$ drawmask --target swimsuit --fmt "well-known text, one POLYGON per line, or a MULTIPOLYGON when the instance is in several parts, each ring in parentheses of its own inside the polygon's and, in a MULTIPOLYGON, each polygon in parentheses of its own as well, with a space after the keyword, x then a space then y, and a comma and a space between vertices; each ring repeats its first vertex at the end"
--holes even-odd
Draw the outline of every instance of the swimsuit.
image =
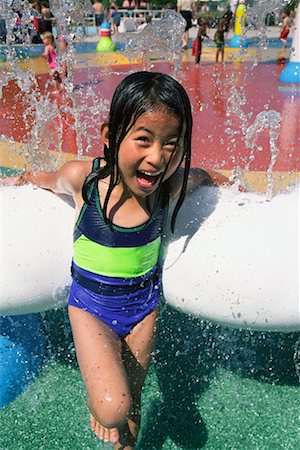
MULTIPOLYGON (((152 216, 144 225, 131 228, 127 228, 105 223, 98 190, 98 181, 90 187, 89 195, 90 205, 84 204, 74 228, 74 253, 72 265, 72 274, 73 280, 68 304, 83 309, 103 321, 123 339, 134 327, 157 307, 161 294, 161 274, 160 257, 162 232, 167 214, 167 207, 163 207, 161 198, 152 216)), ((93 170, 100 166, 100 158, 96 158, 93 162, 93 170)))
POLYGON ((289 35, 290 29, 287 27, 285 27, 281 32, 279 39, 285 39, 283 40, 287 39, 288 35, 289 35))
POLYGON ((47 55, 47 60, 50 68, 52 69, 56 69, 57 65, 56 60, 57 56, 55 51, 54 50, 50 50, 47 55))
POLYGON ((101 26, 104 21, 105 18, 105 14, 103 13, 96 13, 95 16, 95 25, 97 26, 101 26))
POLYGON ((215 34, 214 39, 217 48, 221 48, 221 49, 225 47, 224 35, 224 31, 221 31, 217 30, 215 34))

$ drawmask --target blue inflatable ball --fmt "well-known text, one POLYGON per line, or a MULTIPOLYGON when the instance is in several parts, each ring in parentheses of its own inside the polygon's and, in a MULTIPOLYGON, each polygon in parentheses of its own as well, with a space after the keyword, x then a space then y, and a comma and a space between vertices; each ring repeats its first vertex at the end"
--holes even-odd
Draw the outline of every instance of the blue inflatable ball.
POLYGON ((230 40, 229 45, 230 48, 247 48, 248 46, 248 42, 247 38, 243 37, 239 35, 234 35, 232 39, 230 40))
POLYGON ((279 77, 279 80, 284 83, 300 84, 300 62, 294 62, 290 61, 287 65, 282 71, 279 77))
POLYGON ((0 408, 4 407, 14 400, 30 383, 38 372, 44 358, 45 340, 39 322, 38 315, 34 314, 29 315, 9 316, 0 316, 0 408))

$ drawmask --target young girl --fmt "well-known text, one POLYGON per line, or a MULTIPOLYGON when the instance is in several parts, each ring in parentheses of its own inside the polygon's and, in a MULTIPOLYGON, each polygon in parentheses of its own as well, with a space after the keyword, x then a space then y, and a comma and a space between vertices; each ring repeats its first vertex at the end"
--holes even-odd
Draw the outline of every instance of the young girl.
POLYGON ((137 72, 126 77, 117 88, 112 100, 108 122, 101 125, 101 136, 104 143, 104 158, 97 158, 93 161, 74 161, 66 163, 55 173, 24 174, 13 179, 15 184, 31 183, 55 192, 73 195, 76 207, 76 221, 74 231, 74 255, 72 265, 73 282, 68 303, 68 308, 79 365, 86 388, 92 430, 104 441, 114 443, 114 449, 133 449, 139 431, 141 392, 154 343, 158 308, 162 288, 161 283, 160 247, 163 229, 170 202, 176 202, 171 224, 174 230, 176 216, 185 196, 186 190, 204 183, 222 183, 228 180, 217 174, 196 170, 189 176, 191 152, 192 117, 189 98, 180 84, 169 76, 161 73, 137 72))
POLYGON ((42 34, 42 40, 45 46, 44 53, 43 51, 43 56, 46 58, 50 68, 50 75, 52 79, 54 89, 53 93, 55 94, 60 92, 62 88, 62 81, 59 73, 57 69, 57 61, 56 63, 57 56, 54 45, 54 38, 51 32, 46 32, 42 34))

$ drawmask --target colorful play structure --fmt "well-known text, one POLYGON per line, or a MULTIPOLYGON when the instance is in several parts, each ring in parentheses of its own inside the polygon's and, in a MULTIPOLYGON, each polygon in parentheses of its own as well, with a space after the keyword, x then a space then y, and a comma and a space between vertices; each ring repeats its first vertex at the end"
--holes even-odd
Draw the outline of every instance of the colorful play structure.
POLYGON ((233 38, 230 41, 229 46, 233 48, 247 48, 248 46, 248 41, 244 34, 246 23, 246 6, 244 0, 241 0, 237 6, 236 9, 235 15, 234 34, 233 38))
POLYGON ((114 42, 112 41, 111 36, 111 24, 108 22, 103 22, 100 28, 100 39, 98 44, 97 45, 97 52, 112 52, 116 50, 116 46, 114 42))

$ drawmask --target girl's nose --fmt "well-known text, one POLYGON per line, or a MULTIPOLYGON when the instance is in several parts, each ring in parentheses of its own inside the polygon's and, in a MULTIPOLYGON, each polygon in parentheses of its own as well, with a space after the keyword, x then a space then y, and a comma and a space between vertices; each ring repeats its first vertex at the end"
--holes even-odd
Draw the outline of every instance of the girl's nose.
POLYGON ((149 148, 149 152, 147 158, 148 163, 155 167, 160 168, 162 165, 164 161, 164 155, 162 147, 160 143, 159 142, 156 142, 149 148))

